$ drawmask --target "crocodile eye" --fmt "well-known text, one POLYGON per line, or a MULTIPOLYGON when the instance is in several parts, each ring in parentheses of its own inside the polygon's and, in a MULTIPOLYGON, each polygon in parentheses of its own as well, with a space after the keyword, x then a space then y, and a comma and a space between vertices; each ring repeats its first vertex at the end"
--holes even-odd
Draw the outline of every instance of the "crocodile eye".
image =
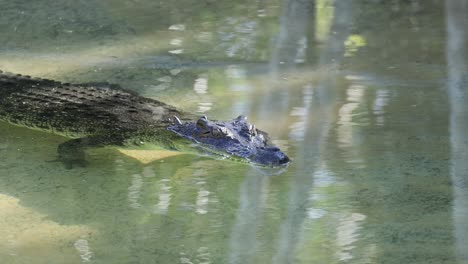
POLYGON ((200 136, 204 137, 208 136, 212 134, 212 132, 210 128, 209 122, 205 116, 203 116, 197 120, 196 126, 199 131, 200 136))
POLYGON ((201 119, 198 119, 196 124, 197 128, 202 129, 206 129, 208 126, 207 121, 208 123, 207 119, 203 118, 199 118, 201 119))

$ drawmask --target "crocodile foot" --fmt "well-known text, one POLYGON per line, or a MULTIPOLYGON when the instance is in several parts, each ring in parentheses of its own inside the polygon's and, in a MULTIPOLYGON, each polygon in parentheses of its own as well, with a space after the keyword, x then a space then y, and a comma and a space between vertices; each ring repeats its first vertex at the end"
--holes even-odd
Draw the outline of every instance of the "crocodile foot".
POLYGON ((96 136, 80 138, 70 140, 63 143, 58 146, 58 150, 59 158, 56 160, 63 163, 67 169, 72 169, 74 165, 85 167, 88 163, 85 158, 85 148, 104 146, 103 145, 123 145, 123 138, 118 135, 109 135, 107 136, 96 136))

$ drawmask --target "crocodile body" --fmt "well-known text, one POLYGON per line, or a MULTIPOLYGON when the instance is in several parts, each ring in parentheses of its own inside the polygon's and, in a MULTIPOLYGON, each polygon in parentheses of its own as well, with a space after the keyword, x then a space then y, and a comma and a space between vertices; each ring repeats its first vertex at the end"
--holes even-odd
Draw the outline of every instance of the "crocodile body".
POLYGON ((143 144, 148 142, 169 149, 178 150, 195 149, 195 152, 211 152, 222 155, 238 157, 256 163, 276 166, 287 163, 289 159, 268 142, 266 133, 256 129, 242 118, 224 122, 211 122, 205 117, 200 118, 159 101, 142 97, 134 93, 106 83, 98 84, 71 84, 17 74, 7 73, 0 71, 0 119, 9 123, 65 136, 73 139, 60 145, 58 149, 60 160, 70 167, 73 162, 81 163, 84 159, 84 147, 111 145, 143 144), (258 159, 253 157, 257 154, 257 147, 259 152, 273 152, 273 156, 267 153, 258 159), (264 158, 276 160, 266 162, 264 158))
POLYGON ((169 119, 173 116, 185 117, 185 114, 171 106, 155 100, 141 97, 131 92, 116 88, 114 85, 102 84, 68 84, 45 79, 32 78, 28 76, 6 73, 0 73, 0 119, 19 125, 66 136, 72 138, 77 138, 101 134, 126 133, 134 133, 155 126, 169 126, 169 119))

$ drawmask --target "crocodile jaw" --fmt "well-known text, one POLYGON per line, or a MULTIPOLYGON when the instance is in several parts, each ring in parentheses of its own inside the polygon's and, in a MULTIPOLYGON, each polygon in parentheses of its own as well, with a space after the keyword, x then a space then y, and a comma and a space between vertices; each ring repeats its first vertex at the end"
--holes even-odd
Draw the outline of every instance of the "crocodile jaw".
POLYGON ((289 157, 278 148, 271 144, 267 133, 257 129, 252 125, 247 122, 245 117, 241 116, 235 119, 227 121, 209 121, 206 116, 200 117, 196 122, 187 122, 183 123, 177 120, 167 129, 180 136, 193 142, 195 146, 207 152, 224 156, 230 158, 250 162, 258 165, 271 167, 284 166, 290 162, 289 157))

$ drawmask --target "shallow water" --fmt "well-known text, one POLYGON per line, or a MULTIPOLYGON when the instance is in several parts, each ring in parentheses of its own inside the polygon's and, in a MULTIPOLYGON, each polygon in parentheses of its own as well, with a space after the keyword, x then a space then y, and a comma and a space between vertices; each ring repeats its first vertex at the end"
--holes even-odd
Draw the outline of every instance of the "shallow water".
POLYGON ((0 69, 71 82, 113 82, 142 94, 215 119, 229 119, 243 113, 261 129, 265 130, 294 161, 283 171, 267 171, 244 164, 190 155, 167 156, 149 151, 121 151, 105 148, 88 151, 89 167, 67 170, 58 163, 46 162, 56 158, 56 146, 66 138, 0 123, 0 263, 397 263, 468 263, 468 176, 466 139, 468 113, 466 95, 467 2, 462 0, 432 1, 334 1, 222 1, 28 1, 0 1, 0 69))

